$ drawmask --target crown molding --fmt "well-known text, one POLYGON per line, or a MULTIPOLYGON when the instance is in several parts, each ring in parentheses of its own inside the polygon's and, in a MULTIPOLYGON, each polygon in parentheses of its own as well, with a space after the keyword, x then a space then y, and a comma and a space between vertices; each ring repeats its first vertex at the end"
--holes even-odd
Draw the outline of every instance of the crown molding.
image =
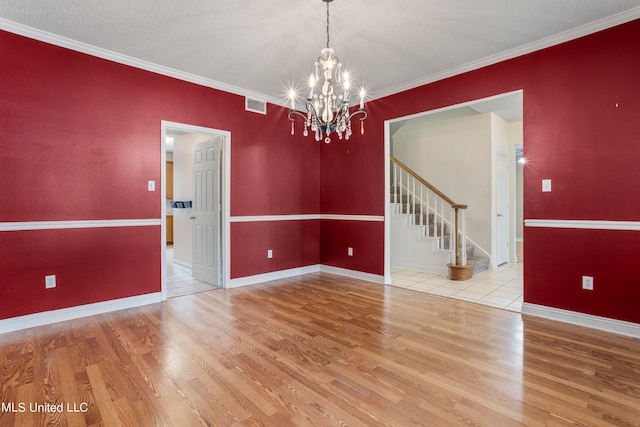
MULTIPOLYGON (((268 102, 278 106, 289 107, 289 102, 285 100, 170 68, 101 48, 11 21, 0 17, 0 29, 44 42, 115 62, 207 87, 268 102)), ((383 90, 370 92, 367 97, 368 101, 382 98, 460 74, 471 71, 572 40, 640 18, 640 6, 628 10, 561 33, 474 61, 433 74, 396 85, 383 90)))
POLYGON ((231 85, 174 69, 112 51, 81 42, 11 21, 0 17, 0 29, 29 38, 103 59, 130 66, 180 80, 242 96, 244 96, 282 106, 287 106, 287 101, 231 85))
POLYGON ((640 18, 640 6, 622 12, 548 37, 508 50, 437 73, 393 86, 381 91, 376 91, 367 97, 369 101, 392 95, 421 86, 501 62, 582 37, 640 18))

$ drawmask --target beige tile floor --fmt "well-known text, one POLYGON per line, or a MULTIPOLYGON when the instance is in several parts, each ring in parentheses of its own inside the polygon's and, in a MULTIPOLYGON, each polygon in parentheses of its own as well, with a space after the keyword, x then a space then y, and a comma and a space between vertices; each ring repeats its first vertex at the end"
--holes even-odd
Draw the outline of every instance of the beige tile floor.
POLYGON ((435 274, 397 268, 391 268, 392 285, 404 288, 477 303, 513 311, 520 312, 523 299, 523 263, 509 263, 492 270, 488 270, 477 274, 465 281, 456 281, 448 280, 446 275, 435 274))
POLYGON ((167 298, 175 297, 190 294, 216 289, 218 287, 200 281, 193 278, 191 270, 189 269, 173 263, 173 247, 167 247, 167 298))

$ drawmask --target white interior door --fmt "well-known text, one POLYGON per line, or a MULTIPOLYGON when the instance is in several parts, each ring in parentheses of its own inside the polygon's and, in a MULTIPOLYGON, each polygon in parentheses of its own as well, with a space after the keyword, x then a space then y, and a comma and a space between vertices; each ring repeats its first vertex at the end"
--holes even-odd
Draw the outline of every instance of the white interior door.
POLYGON ((501 154, 496 154, 496 211, 497 215, 496 222, 496 265, 504 264, 509 261, 509 216, 508 181, 508 170, 507 157, 501 154))
POLYGON ((192 274, 195 279, 218 286, 219 282, 220 258, 220 147, 221 142, 220 137, 195 144, 192 150, 193 160, 193 167, 194 193, 192 222, 193 246, 192 274))

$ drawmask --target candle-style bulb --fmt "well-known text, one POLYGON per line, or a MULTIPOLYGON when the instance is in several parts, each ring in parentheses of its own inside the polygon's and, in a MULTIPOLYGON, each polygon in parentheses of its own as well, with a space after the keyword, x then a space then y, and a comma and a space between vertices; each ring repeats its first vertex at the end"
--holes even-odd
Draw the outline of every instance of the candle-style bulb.
POLYGON ((295 89, 290 89, 289 92, 289 96, 291 103, 291 108, 292 110, 295 109, 295 100, 296 94, 294 90, 295 89))

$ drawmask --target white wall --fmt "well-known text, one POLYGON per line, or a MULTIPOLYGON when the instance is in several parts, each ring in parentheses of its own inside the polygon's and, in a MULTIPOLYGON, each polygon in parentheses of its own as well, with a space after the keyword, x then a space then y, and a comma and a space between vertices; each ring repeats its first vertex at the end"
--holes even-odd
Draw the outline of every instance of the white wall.
MULTIPOLYGON (((211 138, 211 136, 198 134, 186 133, 174 137, 174 151, 173 155, 174 167, 174 200, 181 201, 193 201, 192 155, 192 149, 193 145, 211 138)), ((185 265, 192 265, 192 225, 189 216, 192 215, 192 209, 187 208, 183 209, 173 209, 174 221, 174 260, 185 265)))
MULTIPOLYGON (((523 165, 517 163, 517 159, 514 158, 515 166, 514 184, 515 192, 515 198, 514 202, 516 207, 515 212, 515 233, 516 239, 521 240, 523 237, 523 226, 524 222, 523 213, 523 165)), ((523 146, 523 121, 509 123, 508 127, 510 143, 514 146, 514 153, 516 144, 517 145, 523 146)))
POLYGON ((491 113, 480 114, 470 108, 466 107, 440 113, 427 115, 409 120, 392 136, 392 154, 457 203, 468 205, 467 220, 467 230, 469 237, 490 254, 492 237, 492 122, 491 113))

